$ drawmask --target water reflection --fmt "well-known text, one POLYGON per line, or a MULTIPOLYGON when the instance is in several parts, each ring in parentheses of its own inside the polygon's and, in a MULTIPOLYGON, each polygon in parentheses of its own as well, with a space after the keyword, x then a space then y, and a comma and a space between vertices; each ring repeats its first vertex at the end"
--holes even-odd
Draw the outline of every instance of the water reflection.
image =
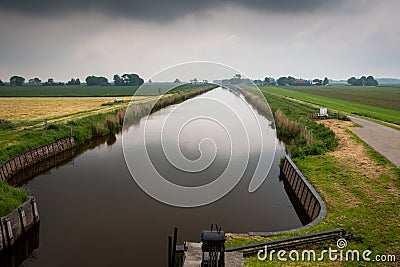
POLYGON ((20 266, 25 260, 28 265, 28 261, 34 261, 38 253, 37 249, 39 245, 39 225, 34 225, 28 232, 17 241, 15 242, 13 246, 0 253, 0 267, 13 267, 20 266))

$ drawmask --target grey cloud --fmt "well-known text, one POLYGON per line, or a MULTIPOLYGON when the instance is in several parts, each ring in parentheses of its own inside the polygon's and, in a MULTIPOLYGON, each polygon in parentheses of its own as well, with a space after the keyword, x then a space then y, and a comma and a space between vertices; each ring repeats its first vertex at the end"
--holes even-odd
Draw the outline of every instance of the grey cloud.
POLYGON ((85 1, 77 0, 39 0, 35 1, 19 0, 0 0, 0 9, 4 11, 31 16, 41 16, 60 17, 73 14, 92 13, 98 13, 108 15, 114 17, 120 17, 152 21, 166 21, 173 20, 181 15, 194 14, 200 13, 207 10, 229 6, 237 6, 267 12, 292 13, 302 13, 315 11, 327 8, 335 8, 340 7, 344 0, 339 0, 335 1, 329 0, 261 0, 224 0, 220 1, 216 0, 173 0, 165 1, 161 0, 153 1, 149 0, 140 2, 127 0, 89 0, 85 1))

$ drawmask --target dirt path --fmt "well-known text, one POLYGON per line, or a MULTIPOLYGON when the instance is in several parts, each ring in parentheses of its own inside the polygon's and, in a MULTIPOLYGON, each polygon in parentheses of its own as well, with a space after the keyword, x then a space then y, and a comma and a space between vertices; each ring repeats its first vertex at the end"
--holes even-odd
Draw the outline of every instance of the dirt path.
POLYGON ((390 170, 385 167, 379 166, 375 161, 371 160, 365 148, 352 139, 350 135, 347 131, 347 129, 350 129, 353 123, 349 121, 343 121, 332 119, 327 120, 320 120, 319 122, 330 128, 331 130, 335 132, 335 135, 338 141, 338 146, 336 150, 332 152, 328 152, 328 154, 333 156, 337 159, 343 164, 350 167, 355 170, 357 170, 365 176, 373 179, 377 179, 381 174, 390 170))
POLYGON ((350 127, 349 129, 360 138, 378 152, 390 160, 395 165, 400 168, 400 131, 368 120, 355 117, 349 116, 351 120, 362 127, 350 127))

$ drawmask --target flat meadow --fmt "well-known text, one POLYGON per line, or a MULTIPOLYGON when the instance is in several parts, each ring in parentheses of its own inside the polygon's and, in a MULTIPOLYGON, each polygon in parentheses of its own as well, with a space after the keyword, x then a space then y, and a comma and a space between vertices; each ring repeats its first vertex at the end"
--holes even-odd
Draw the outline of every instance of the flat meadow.
POLYGON ((392 87, 380 86, 376 87, 364 86, 312 86, 302 87, 304 86, 292 87, 291 89, 301 92, 342 100, 388 109, 400 111, 400 87, 392 87))
MULTIPOLYGON (((0 97, 0 119, 12 121, 25 121, 48 120, 60 119, 67 116, 70 117, 75 117, 80 114, 93 113, 107 111, 115 107, 116 105, 105 106, 106 103, 113 103, 115 97, 0 97)), ((133 100, 136 101, 146 101, 151 97, 141 96, 130 97, 128 96, 117 97, 125 101, 133 100)))
POLYGON ((303 101, 334 110, 356 115, 363 116, 394 124, 400 125, 400 87, 366 87, 338 86, 333 85, 331 86, 305 86, 277 87, 264 86, 260 87, 261 90, 270 93, 303 101))
MULTIPOLYGON (((69 86, 64 85, 60 86, 37 86, 26 85, 22 86, 0 86, 0 97, 94 97, 99 96, 103 97, 108 96, 131 96, 135 94, 139 86, 114 86, 110 85, 100 86, 89 86, 85 85, 69 86)), ((141 86, 141 95, 158 95, 172 88, 172 91, 176 91, 190 89, 192 89, 196 86, 189 84, 159 83, 146 83, 141 86)))

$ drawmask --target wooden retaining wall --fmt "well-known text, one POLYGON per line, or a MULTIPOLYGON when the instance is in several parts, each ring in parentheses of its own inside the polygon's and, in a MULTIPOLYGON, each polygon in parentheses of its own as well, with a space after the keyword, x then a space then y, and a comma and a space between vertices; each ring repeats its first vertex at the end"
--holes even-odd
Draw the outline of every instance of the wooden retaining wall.
POLYGON ((11 177, 19 172, 24 169, 37 163, 61 153, 70 149, 76 146, 75 141, 73 137, 68 137, 66 138, 59 139, 54 142, 33 149, 13 157, 7 160, 2 164, 0 166, 0 179, 8 182, 11 177))
POLYGON ((43 160, 31 166, 24 168, 24 170, 17 173, 8 179, 7 183, 13 186, 18 186, 30 179, 47 170, 60 165, 68 161, 75 156, 77 152, 77 148, 72 148, 62 152, 56 155, 43 160))
POLYGON ((324 203, 315 190, 307 180, 298 168, 287 155, 281 168, 281 173, 283 177, 289 185, 292 191, 301 205, 311 222, 315 220, 319 217, 322 219, 326 213, 326 209, 324 203))
POLYGON ((30 198, 10 213, 4 217, 0 217, 0 252, 5 249, 9 248, 21 237, 27 234, 28 230, 39 223, 39 215, 36 200, 34 197, 30 197, 30 198))

